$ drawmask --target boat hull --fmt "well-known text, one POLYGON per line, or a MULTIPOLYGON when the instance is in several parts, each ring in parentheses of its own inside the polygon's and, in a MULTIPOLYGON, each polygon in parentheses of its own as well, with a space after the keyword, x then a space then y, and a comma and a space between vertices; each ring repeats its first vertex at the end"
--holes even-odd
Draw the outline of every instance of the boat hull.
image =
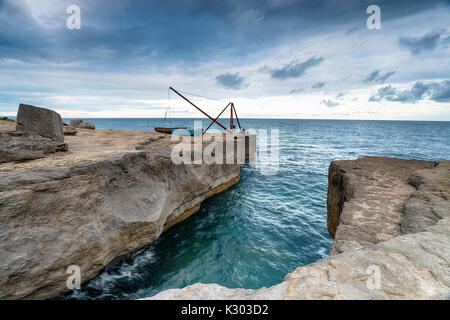
POLYGON ((173 131, 179 129, 186 129, 186 127, 175 127, 171 128, 163 127, 156 127, 154 128, 155 132, 156 132, 168 134, 172 134, 173 131))

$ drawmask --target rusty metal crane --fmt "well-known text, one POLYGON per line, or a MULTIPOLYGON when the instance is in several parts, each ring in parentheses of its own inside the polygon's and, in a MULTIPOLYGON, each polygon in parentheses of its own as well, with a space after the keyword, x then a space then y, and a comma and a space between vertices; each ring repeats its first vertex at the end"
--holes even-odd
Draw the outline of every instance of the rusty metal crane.
MULTIPOLYGON (((207 117, 213 122, 209 125, 206 129, 202 131, 202 134, 205 134, 210 127, 215 123, 223 129, 228 133, 233 133, 236 128, 234 124, 234 118, 235 116, 240 130, 242 130, 238 116, 233 102, 229 102, 216 118, 213 118, 199 107, 196 105, 177 90, 172 87, 168 88, 175 93, 194 107, 207 117), (227 128, 216 120, 225 112, 228 107, 230 107, 230 126, 231 127, 227 128)), ((155 128, 156 131, 166 133, 172 132, 172 130, 177 128, 155 128)))

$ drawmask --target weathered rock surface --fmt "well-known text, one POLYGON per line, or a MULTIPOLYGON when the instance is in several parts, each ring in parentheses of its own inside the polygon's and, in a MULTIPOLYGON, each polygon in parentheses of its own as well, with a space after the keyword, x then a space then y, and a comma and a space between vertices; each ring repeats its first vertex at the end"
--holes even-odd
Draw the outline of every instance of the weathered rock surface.
POLYGON ((75 127, 73 128, 78 128, 94 130, 95 128, 95 126, 92 122, 88 121, 84 122, 84 120, 79 119, 77 120, 71 120, 70 122, 70 126, 75 127))
POLYGON ((69 126, 63 126, 63 132, 65 136, 67 135, 71 136, 69 135, 76 135, 78 132, 75 127, 69 126))
POLYGON ((84 122, 82 121, 84 120, 79 119, 77 120, 71 120, 70 122, 70 126, 77 127, 84 122))
POLYGON ((14 122, 0 120, 0 163, 19 161, 30 160, 44 157, 45 155, 59 151, 68 151, 68 145, 60 142, 31 133, 22 131, 15 131, 16 126, 14 122))
POLYGON ((17 131, 27 132, 51 139, 63 143, 64 139, 61 116, 53 110, 32 106, 33 105, 20 104, 19 107, 17 117, 17 131))
POLYGON ((41 136, 24 132, 0 132, 0 163, 4 163, 8 162, 30 160, 44 157, 45 155, 59 151, 67 151, 68 147, 67 144, 58 142, 41 136))
POLYGON ((367 157, 353 161, 337 161, 332 163, 329 170, 328 211, 328 227, 331 234, 335 236, 335 245, 331 256, 304 267, 298 268, 286 277, 283 282, 270 288, 263 288, 258 290, 228 289, 215 284, 196 284, 180 289, 166 290, 149 299, 444 299, 450 297, 450 199, 449 195, 450 181, 450 161, 442 161, 438 163, 374 157, 367 157))
POLYGON ((408 182, 412 185, 417 188, 405 203, 403 218, 401 224, 402 233, 410 233, 419 232, 425 230, 428 226, 436 224, 439 219, 450 218, 450 185, 449 181, 450 177, 450 161, 442 161, 432 170, 421 170, 417 171, 408 178, 408 182))
POLYGON ((335 254, 350 250, 354 250, 370 246, 382 241, 388 240, 401 234, 400 224, 403 218, 404 203, 415 189, 408 181, 408 177, 417 170, 434 168, 435 163, 431 162, 380 157, 367 157, 351 161, 333 161, 329 169, 327 207, 328 211, 327 220, 328 230, 334 238, 334 243, 332 254, 335 254))
POLYGON ((239 180, 240 165, 175 165, 171 160, 170 138, 151 132, 98 131, 80 130, 79 135, 65 137, 72 148, 66 153, 55 153, 44 158, 26 162, 0 164, 0 296, 7 299, 30 298, 48 298, 67 291, 66 283, 68 276, 66 270, 71 265, 79 265, 83 282, 93 277, 114 259, 130 254, 157 239, 163 230, 184 219, 197 210, 204 199, 231 186, 239 180))
POLYGON ((0 132, 4 132, 15 131, 16 127, 16 122, 10 121, 0 120, 0 132))

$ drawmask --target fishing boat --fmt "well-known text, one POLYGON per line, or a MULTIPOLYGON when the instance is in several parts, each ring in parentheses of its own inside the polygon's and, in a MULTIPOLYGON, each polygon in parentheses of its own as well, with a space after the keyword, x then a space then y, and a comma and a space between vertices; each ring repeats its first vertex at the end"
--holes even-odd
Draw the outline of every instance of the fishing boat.
POLYGON ((186 127, 156 127, 154 128, 155 132, 156 132, 168 134, 172 134, 174 131, 179 130, 185 130, 188 128, 186 127))
MULTIPOLYGON (((157 132, 167 134, 171 134, 176 130, 184 130, 188 128, 186 127, 156 127, 154 128, 155 132, 157 132)), ((168 114, 168 110, 166 109, 164 119, 166 122, 168 114)), ((170 105, 168 109, 170 110, 170 105)))

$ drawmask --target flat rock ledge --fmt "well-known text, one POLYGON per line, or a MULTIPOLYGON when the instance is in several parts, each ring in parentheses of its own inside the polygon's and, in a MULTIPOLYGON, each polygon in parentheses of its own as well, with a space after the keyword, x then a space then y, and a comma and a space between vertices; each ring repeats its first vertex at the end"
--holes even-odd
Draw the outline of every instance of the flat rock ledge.
POLYGON ((147 299, 358 299, 450 299, 450 161, 432 162, 397 159, 381 157, 366 157, 351 161, 333 161, 330 166, 327 204, 328 218, 328 230, 335 240, 331 255, 312 264, 298 268, 286 276, 283 282, 272 287, 255 290, 225 288, 216 284, 196 284, 180 289, 167 290, 147 299))
POLYGON ((238 182, 240 174, 240 164, 221 164, 177 165, 172 162, 170 136, 149 132, 78 129, 77 135, 64 137, 70 148, 67 152, 49 154, 42 158, 19 162, 0 163, 0 299, 43 299, 57 296, 67 291, 68 267, 74 265, 80 267, 82 283, 98 274, 104 267, 114 260, 132 253, 157 239, 163 231, 197 211, 202 201, 238 182))

